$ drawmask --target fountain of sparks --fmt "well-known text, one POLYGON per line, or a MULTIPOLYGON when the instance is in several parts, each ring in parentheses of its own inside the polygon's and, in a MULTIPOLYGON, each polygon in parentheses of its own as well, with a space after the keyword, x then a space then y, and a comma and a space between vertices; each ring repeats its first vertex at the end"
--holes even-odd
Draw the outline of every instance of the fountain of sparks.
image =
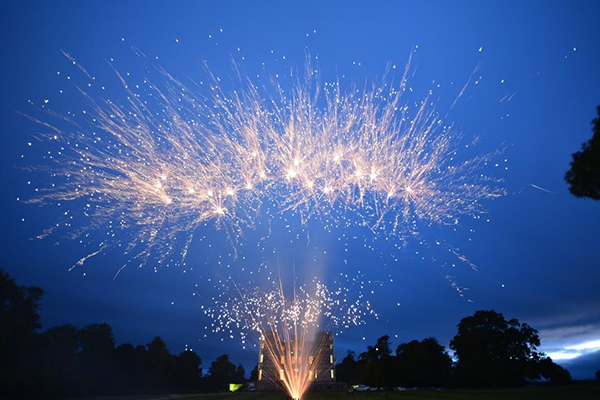
POLYGON ((293 399, 301 399, 304 393, 316 382, 334 382, 334 369, 333 336, 343 329, 356 325, 364 324, 366 316, 378 317, 364 297, 361 290, 365 285, 360 276, 352 277, 341 275, 335 282, 336 288, 331 289, 316 279, 308 286, 294 286, 292 296, 286 296, 281 280, 270 290, 255 288, 248 290, 235 284, 233 294, 225 291, 214 300, 214 308, 203 308, 205 314, 217 323, 214 332, 231 333, 239 330, 242 342, 245 346, 250 332, 259 335, 259 347, 258 382, 281 388, 293 399))

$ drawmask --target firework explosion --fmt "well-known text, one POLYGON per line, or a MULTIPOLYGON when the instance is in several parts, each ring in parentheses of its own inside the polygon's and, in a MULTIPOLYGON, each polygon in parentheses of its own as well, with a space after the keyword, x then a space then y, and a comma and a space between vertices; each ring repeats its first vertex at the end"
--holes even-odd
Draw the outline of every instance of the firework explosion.
MULTIPOLYGON (((127 99, 121 102, 97 99, 83 92, 87 104, 76 119, 75 112, 64 115, 51 112, 59 121, 53 125, 36 119, 47 131, 40 138, 54 142, 55 147, 47 153, 56 164, 48 169, 53 180, 48 186, 36 189, 38 196, 30 201, 43 204, 72 204, 67 220, 44 232, 41 238, 60 228, 67 228, 73 237, 87 237, 95 231, 109 231, 96 250, 75 264, 79 265, 117 242, 133 260, 143 264, 155 253, 161 262, 177 252, 184 259, 194 234, 200 226, 214 222, 236 244, 246 228, 252 228, 261 212, 269 214, 289 211, 300 215, 303 224, 313 218, 343 226, 354 224, 400 238, 419 234, 419 225, 457 225, 463 216, 478 218, 483 211, 482 201, 504 195, 497 180, 482 173, 494 153, 465 160, 457 156, 459 133, 444 123, 428 97, 411 107, 403 101, 410 61, 397 85, 385 79, 371 86, 342 88, 339 81, 321 82, 319 71, 307 62, 303 73, 288 90, 274 78, 264 85, 256 84, 235 67, 237 89, 225 91, 220 78, 206 69, 209 80, 198 85, 209 94, 185 86, 161 69, 158 84, 145 78, 137 84, 117 72, 127 99), (72 230, 72 221, 77 209, 86 220, 81 229, 72 230), (183 237, 185 245, 180 248, 172 244, 183 237)), ((79 66, 90 79, 96 79, 79 66)))
POLYGON ((248 289, 235 284, 229 285, 224 284, 222 293, 212 300, 214 307, 203 308, 204 312, 213 320, 213 332, 229 334, 232 339, 235 333, 240 333, 241 342, 245 346, 249 336, 253 333, 260 337, 260 347, 258 371, 258 380, 268 382, 283 389, 294 399, 300 399, 305 391, 321 376, 330 376, 333 382, 333 345, 332 334, 337 334, 342 330, 351 326, 364 324, 366 316, 378 317, 362 293, 365 283, 358 278, 341 274, 335 282, 336 289, 332 290, 318 280, 314 280, 310 286, 293 286, 293 296, 285 296, 281 279, 273 282, 271 289, 265 290, 257 287, 248 289))
MULTIPOLYGON (((133 262, 143 265, 156 256, 159 264, 173 257, 184 261, 196 231, 212 224, 225 232, 234 250, 246 229, 257 227, 260 214, 272 218, 283 213, 298 215, 303 225, 314 219, 330 226, 359 226, 398 240, 418 236, 425 225, 456 226, 463 217, 479 218, 484 211, 482 201, 504 195, 498 180, 483 173, 495 153, 468 158, 459 154, 460 133, 443 122, 428 96, 415 104, 404 101, 410 60, 396 84, 389 73, 372 85, 342 87, 339 81, 322 82, 319 71, 309 61, 289 86, 272 77, 265 84, 248 78, 234 62, 233 89, 225 89, 221 78, 205 68, 207 79, 188 87, 157 66, 157 79, 136 79, 115 70, 125 97, 119 101, 80 91, 85 104, 80 111, 60 114, 43 107, 57 122, 49 123, 45 117, 33 119, 45 128, 39 139, 47 144, 50 165, 38 168, 52 177, 30 202, 66 206, 65 219, 38 237, 42 238, 64 228, 74 238, 91 243, 94 236, 101 238, 95 249, 75 263, 74 268, 115 245, 125 249, 128 260, 118 271, 133 262)), ((285 296, 281 280, 270 289, 241 287, 226 280, 203 311, 211 320, 211 332, 239 340, 245 348, 252 335, 260 338, 260 365, 265 357, 277 369, 264 372, 264 378, 280 385, 293 398, 299 399, 318 375, 328 375, 334 360, 321 366, 312 363, 326 348, 323 334, 363 324, 366 316, 378 317, 362 294, 365 284, 360 273, 335 282, 332 290, 316 279, 308 286, 293 287, 293 296, 285 296)), ((96 79, 67 54, 68 59, 92 81, 96 79)), ((449 250, 462 261, 470 263, 450 245, 449 250)))

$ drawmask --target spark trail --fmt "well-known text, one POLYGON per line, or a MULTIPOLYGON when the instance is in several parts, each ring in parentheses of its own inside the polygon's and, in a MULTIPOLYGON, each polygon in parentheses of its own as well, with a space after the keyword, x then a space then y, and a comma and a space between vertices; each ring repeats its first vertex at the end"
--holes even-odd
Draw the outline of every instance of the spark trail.
POLYGON ((364 226, 376 233, 401 238, 419 234, 419 226, 457 225, 462 217, 478 218, 484 212, 483 201, 505 195, 499 180, 484 173, 485 166, 496 154, 486 154, 466 159, 459 154, 460 135, 452 126, 444 123, 428 97, 412 106, 403 101, 410 62, 396 85, 385 78, 361 89, 353 85, 343 88, 339 81, 321 82, 319 70, 307 62, 302 76, 286 87, 275 79, 260 85, 234 68, 237 88, 224 90, 220 78, 207 69, 207 91, 187 87, 159 67, 157 83, 145 78, 137 83, 115 71, 120 80, 125 100, 120 103, 81 92, 84 106, 79 116, 49 112, 58 122, 51 124, 42 119, 34 119, 44 127, 40 140, 50 141, 52 165, 43 168, 51 177, 29 202, 69 206, 68 220, 46 231, 42 237, 63 228, 76 238, 107 232, 99 248, 104 249, 112 242, 124 247, 130 261, 145 264, 153 253, 162 261, 177 253, 184 259, 195 232, 202 226, 210 223, 225 231, 234 245, 261 214, 294 213, 306 224, 311 218, 340 226, 364 226), (77 229, 72 228, 73 214, 86 219, 77 229))

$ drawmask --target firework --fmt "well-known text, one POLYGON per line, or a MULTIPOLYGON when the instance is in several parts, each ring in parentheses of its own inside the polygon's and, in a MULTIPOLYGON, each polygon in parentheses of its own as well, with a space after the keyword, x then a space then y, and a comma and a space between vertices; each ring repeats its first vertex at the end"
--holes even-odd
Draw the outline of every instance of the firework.
POLYGON ((361 289, 365 284, 359 275, 352 278, 342 274, 335 282, 336 289, 332 290, 318 280, 314 280, 311 285, 293 286, 291 296, 285 296, 282 281, 273 282, 273 287, 266 290, 257 287, 248 289, 235 284, 224 285, 221 294, 213 300, 214 306, 202 309, 213 321, 213 332, 229 334, 232 339, 234 334, 239 332, 243 345, 254 334, 260 338, 258 373, 258 380, 280 387, 294 399, 300 399, 305 391, 316 381, 334 381, 333 335, 352 325, 360 325, 365 323, 365 316, 378 316, 371 308, 369 301, 365 300, 361 289))
POLYGON ((236 70, 237 88, 227 91, 220 85, 221 79, 207 70, 208 79, 200 85, 205 89, 187 88, 161 68, 157 84, 145 78, 139 83, 130 82, 119 74, 126 100, 122 102, 98 99, 82 92, 87 104, 77 118, 72 114, 64 116, 52 112, 60 121, 54 125, 37 119, 46 129, 45 139, 56 142, 51 158, 57 163, 48 168, 52 179, 31 201, 42 204, 72 204, 71 217, 78 209, 86 220, 78 230, 72 230, 72 220, 57 225, 40 238, 58 228, 67 228, 75 238, 108 230, 107 239, 101 241, 99 252, 116 240, 127 249, 126 253, 143 264, 154 251, 161 261, 178 251, 184 258, 194 233, 201 226, 210 222, 224 230, 234 244, 247 228, 252 228, 260 212, 277 213, 289 211, 300 215, 303 224, 316 217, 326 223, 365 226, 376 232, 399 237, 418 234, 420 224, 455 225, 465 216, 478 218, 483 211, 482 201, 504 195, 496 180, 482 172, 494 153, 465 160, 458 155, 458 135, 451 126, 444 123, 428 97, 411 107, 401 100, 407 85, 406 76, 410 63, 396 85, 386 79, 360 89, 352 85, 344 90, 339 81, 321 82, 319 71, 307 62, 303 76, 287 88, 274 79, 260 86, 236 70), (173 245, 183 237, 184 246, 173 245))

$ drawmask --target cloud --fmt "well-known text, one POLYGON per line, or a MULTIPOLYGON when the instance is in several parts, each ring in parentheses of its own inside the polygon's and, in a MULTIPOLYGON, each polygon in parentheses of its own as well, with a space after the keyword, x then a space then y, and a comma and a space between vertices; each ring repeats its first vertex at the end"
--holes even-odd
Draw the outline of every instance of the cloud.
POLYGON ((564 348, 551 351, 547 352, 547 355, 555 361, 562 360, 568 360, 583 356, 584 355, 600 351, 600 339, 580 343, 576 345, 565 346, 564 348))
POLYGON ((540 329, 539 334, 542 341, 541 350, 549 354, 565 350, 579 355, 600 349, 600 323, 588 323, 586 324, 576 325, 558 326, 544 329, 540 329))
POLYGON ((539 349, 563 367, 567 368, 575 379, 594 379, 594 374, 600 367, 600 323, 597 310, 580 310, 579 312, 568 315, 559 315, 537 322, 540 327, 539 335, 542 340, 542 344, 539 349))
POLYGON ((569 371, 575 379, 593 379, 596 371, 600 370, 600 350, 599 350, 568 360, 560 361, 556 361, 562 366, 569 370, 569 371))

